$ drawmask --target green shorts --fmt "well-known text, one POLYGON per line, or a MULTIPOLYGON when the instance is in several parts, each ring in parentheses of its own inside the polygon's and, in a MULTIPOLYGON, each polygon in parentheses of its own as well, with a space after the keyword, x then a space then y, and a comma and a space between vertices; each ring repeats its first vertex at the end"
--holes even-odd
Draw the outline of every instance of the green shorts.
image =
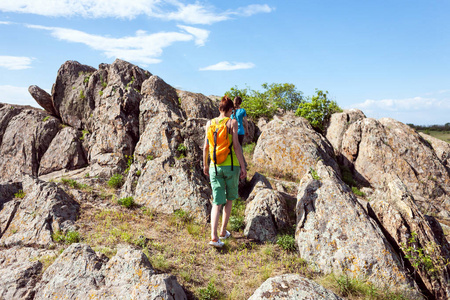
POLYGON ((220 205, 226 204, 227 200, 234 200, 238 198, 238 190, 240 170, 240 166, 233 166, 233 171, 231 170, 231 166, 217 166, 217 175, 213 164, 209 169, 210 178, 213 195, 213 204, 220 205))

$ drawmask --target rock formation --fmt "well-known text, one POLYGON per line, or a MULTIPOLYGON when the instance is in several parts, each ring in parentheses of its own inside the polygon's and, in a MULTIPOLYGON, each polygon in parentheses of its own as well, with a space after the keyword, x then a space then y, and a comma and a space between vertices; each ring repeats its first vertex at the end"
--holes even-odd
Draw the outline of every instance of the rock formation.
MULTIPOLYGON (((50 95, 38 86, 29 87, 30 94, 44 109, 0 103, 0 299, 96 298, 129 297, 152 299, 187 299, 186 294, 172 275, 156 274, 144 253, 129 246, 118 247, 117 254, 110 259, 96 253, 88 244, 72 244, 60 255, 54 249, 54 233, 67 233, 76 228, 81 206, 95 206, 93 196, 81 190, 65 190, 51 179, 65 176, 104 185, 115 173, 124 177, 123 186, 114 191, 118 197, 133 197, 135 204, 169 215, 180 210, 188 212, 198 220, 207 221, 211 207, 211 188, 201 167, 205 128, 207 120, 218 115, 218 98, 175 89, 158 76, 122 60, 117 60, 110 64, 101 64, 97 69, 72 61, 65 62, 59 70, 50 95)), ((256 173, 251 182, 242 185, 241 196, 246 200, 245 235, 250 239, 275 242, 280 233, 288 232, 296 225, 295 238, 299 256, 323 274, 332 273, 367 279, 379 288, 391 283, 391 288, 411 297, 424 295, 430 299, 448 299, 450 246, 439 221, 450 223, 450 147, 447 143, 416 132, 406 125, 391 119, 372 120, 357 109, 332 115, 324 135, 315 131, 305 119, 287 113, 270 120, 252 121, 246 142, 256 142, 252 167, 266 176, 256 173), (371 196, 356 196, 347 183, 368 192, 371 196)), ((301 276, 287 274, 266 280, 250 299, 301 299, 307 294, 316 299, 340 299, 335 295, 301 276)))

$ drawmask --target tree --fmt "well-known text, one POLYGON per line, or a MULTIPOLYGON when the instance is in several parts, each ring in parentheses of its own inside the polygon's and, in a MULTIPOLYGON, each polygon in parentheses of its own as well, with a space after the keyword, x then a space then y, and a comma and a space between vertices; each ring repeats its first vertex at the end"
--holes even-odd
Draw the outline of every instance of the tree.
POLYGON ((286 83, 282 84, 274 83, 270 84, 264 83, 262 86, 264 90, 262 91, 253 90, 249 88, 240 89, 236 86, 231 88, 231 89, 225 93, 232 99, 237 96, 241 97, 243 101, 241 105, 247 112, 247 113, 251 118, 256 119, 263 117, 272 118, 275 113, 278 109, 282 109, 286 111, 294 111, 303 100, 303 93, 297 90, 294 84, 290 84, 286 83))
POLYGON ((316 90, 316 95, 312 96, 310 101, 300 103, 296 111, 296 115, 306 118, 310 123, 316 130, 323 131, 326 121, 328 121, 332 114, 336 112, 342 112, 342 109, 338 106, 336 102, 331 100, 327 98, 328 91, 323 92, 322 90, 316 90))

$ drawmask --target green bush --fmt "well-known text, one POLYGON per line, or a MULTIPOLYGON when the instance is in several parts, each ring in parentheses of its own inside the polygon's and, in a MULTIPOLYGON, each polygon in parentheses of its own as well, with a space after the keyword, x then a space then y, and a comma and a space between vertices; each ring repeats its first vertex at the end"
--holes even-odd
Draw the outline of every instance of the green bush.
POLYGON ((276 243, 283 249, 287 251, 295 251, 296 247, 296 244, 294 236, 289 234, 286 234, 279 236, 276 243))
POLYGON ((63 243, 68 244, 77 243, 81 241, 80 234, 76 231, 69 231, 65 234, 60 231, 57 231, 52 234, 52 238, 55 242, 59 243, 63 243))
POLYGON ((244 216, 232 216, 234 215, 230 216, 230 217, 228 225, 231 230, 234 231, 238 231, 244 228, 245 226, 244 216))
POLYGON ((27 194, 22 191, 24 190, 19 190, 18 192, 14 194, 14 197, 17 198, 23 199, 26 195, 27 194))
POLYGON ((303 93, 296 89, 295 85, 286 83, 282 84, 276 83, 269 84, 265 83, 262 85, 263 91, 252 90, 249 88, 240 89, 236 86, 225 93, 232 99, 237 96, 241 97, 243 101, 241 107, 245 109, 247 113, 247 115, 254 119, 262 117, 272 118, 278 108, 287 111, 294 111, 303 100, 303 93))
POLYGON ((296 111, 296 115, 306 118, 310 123, 316 130, 321 131, 324 129, 325 124, 329 119, 333 113, 342 112, 342 109, 338 106, 336 102, 331 100, 327 98, 328 91, 323 92, 322 90, 316 90, 316 95, 312 96, 309 102, 307 101, 300 103, 296 111))
POLYGON ((123 176, 120 174, 115 174, 109 179, 107 183, 108 185, 109 186, 113 188, 120 188, 123 184, 123 176))
POLYGON ((353 192, 356 196, 365 197, 365 193, 359 190, 359 188, 355 186, 353 186, 352 189, 353 192))
POLYGON ((321 180, 321 179, 318 175, 316 170, 311 167, 310 168, 311 175, 314 180, 321 180))
POLYGON ((199 297, 197 297, 201 300, 209 300, 218 299, 220 295, 219 291, 216 288, 213 281, 211 281, 207 284, 209 285, 205 288, 202 288, 198 290, 199 297))
POLYGON ((118 200, 118 204, 127 208, 130 208, 134 206, 135 205, 134 198, 132 197, 124 197, 126 198, 122 198, 118 200))

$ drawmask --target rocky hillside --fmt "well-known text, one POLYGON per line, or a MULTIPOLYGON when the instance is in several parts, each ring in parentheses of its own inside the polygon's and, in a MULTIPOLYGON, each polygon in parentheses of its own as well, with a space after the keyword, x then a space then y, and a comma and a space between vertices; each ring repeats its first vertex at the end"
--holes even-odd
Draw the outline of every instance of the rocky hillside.
MULTIPOLYGON (((98 191, 94 198, 91 186, 101 187, 112 186, 117 199, 130 199, 135 205, 155 213, 169 216, 183 212, 193 217, 199 225, 207 223, 211 206, 211 190, 200 166, 205 123, 218 114, 217 98, 175 89, 156 75, 124 61, 117 60, 111 64, 101 64, 97 69, 68 60, 59 70, 51 95, 35 85, 28 89, 42 109, 0 103, 0 299, 112 299, 191 299, 199 296, 172 274, 157 272, 141 249, 149 244, 143 230, 142 242, 115 246, 114 255, 106 256, 92 249, 88 238, 57 251, 58 239, 87 227, 87 210, 110 205, 98 191), (47 257, 57 258, 46 264, 47 257)), ((245 204, 244 240, 260 244, 276 242, 280 234, 295 230, 295 256, 305 261, 315 273, 343 275, 365 281, 380 289, 388 287, 409 299, 448 299, 450 295, 450 248, 448 241, 450 227, 450 144, 416 132, 406 125, 391 119, 372 120, 356 109, 333 115, 324 134, 317 133, 306 120, 289 114, 279 115, 269 121, 251 122, 249 142, 256 144, 249 166, 255 175, 239 188, 245 204)), ((337 295, 299 274, 280 274, 270 278, 252 293, 251 299, 272 299, 276 296, 285 299, 340 299, 337 295)))

